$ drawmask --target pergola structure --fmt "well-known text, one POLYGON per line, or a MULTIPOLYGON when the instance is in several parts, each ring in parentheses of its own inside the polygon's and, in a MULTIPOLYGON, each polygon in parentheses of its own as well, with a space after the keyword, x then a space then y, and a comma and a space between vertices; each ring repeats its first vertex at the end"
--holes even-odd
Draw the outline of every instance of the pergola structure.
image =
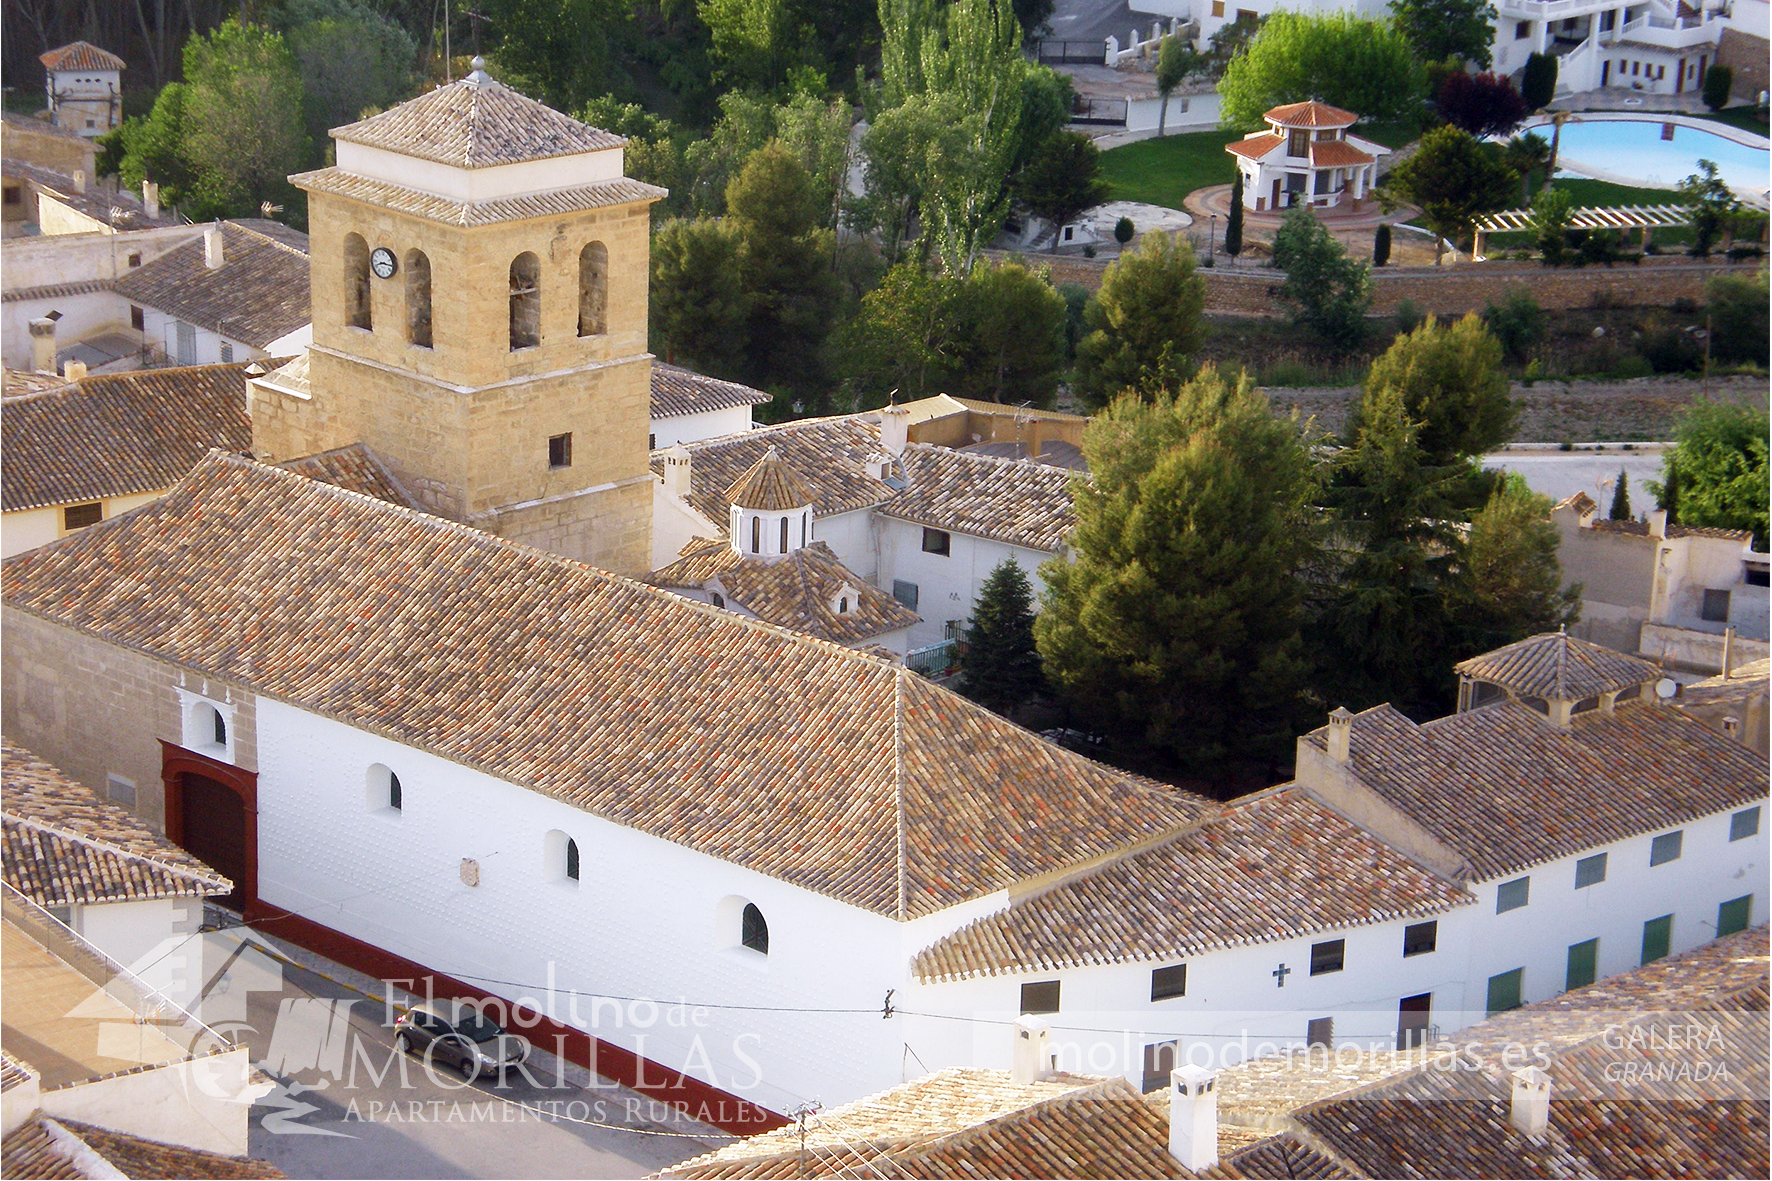
MULTIPOLYGON (((1691 223, 1692 212, 1690 205, 1677 205, 1579 208, 1571 211, 1568 229, 1597 229, 1636 230, 1640 232, 1640 247, 1646 248, 1652 229, 1686 226, 1691 223)), ((1489 233, 1527 231, 1534 229, 1530 210, 1510 210, 1485 217, 1476 221, 1472 259, 1482 259, 1485 255, 1486 238, 1489 233)))

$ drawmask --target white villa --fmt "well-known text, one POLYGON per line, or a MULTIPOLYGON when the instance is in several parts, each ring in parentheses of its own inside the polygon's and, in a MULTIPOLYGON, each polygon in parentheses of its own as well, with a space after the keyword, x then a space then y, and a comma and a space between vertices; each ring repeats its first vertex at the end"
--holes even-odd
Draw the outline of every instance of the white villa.
POLYGON ((1243 176, 1245 200, 1253 210, 1260 212, 1303 206, 1335 208, 1345 201, 1356 210, 1374 185, 1378 158, 1389 151, 1381 145, 1350 135, 1347 130, 1358 121, 1359 115, 1312 100, 1275 107, 1264 113, 1267 128, 1226 145, 1243 176))

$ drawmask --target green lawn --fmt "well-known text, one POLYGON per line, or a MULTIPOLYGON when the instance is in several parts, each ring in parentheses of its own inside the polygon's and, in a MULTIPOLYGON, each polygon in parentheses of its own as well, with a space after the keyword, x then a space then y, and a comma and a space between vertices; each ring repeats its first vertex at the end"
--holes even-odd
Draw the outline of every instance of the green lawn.
POLYGON ((1722 123, 1763 136, 1772 135, 1768 128, 1767 116, 1757 107, 1752 105, 1733 108, 1700 117, 1722 123))
POLYGON ((1680 193, 1675 190, 1627 186, 1604 181, 1580 178, 1558 178, 1556 186, 1569 192, 1575 207, 1662 206, 1682 203, 1680 193))
POLYGON ((1222 130, 1152 138, 1113 149, 1101 155, 1102 175, 1110 187, 1109 199, 1140 202, 1182 210, 1184 196, 1198 189, 1233 182, 1235 170, 1234 158, 1225 150, 1225 145, 1242 137, 1240 133, 1222 130))

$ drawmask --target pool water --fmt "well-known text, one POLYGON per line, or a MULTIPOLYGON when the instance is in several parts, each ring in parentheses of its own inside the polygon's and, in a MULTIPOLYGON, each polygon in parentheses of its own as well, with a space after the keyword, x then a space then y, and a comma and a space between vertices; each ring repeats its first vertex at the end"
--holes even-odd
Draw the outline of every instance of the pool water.
MULTIPOLYGON (((1584 120, 1565 123, 1561 135, 1558 164, 1575 172, 1591 170, 1648 187, 1676 187, 1681 180, 1697 172, 1700 158, 1715 161, 1722 179, 1733 188, 1759 193, 1772 186, 1772 160, 1767 149, 1747 146, 1720 135, 1681 124, 1673 125, 1673 139, 1663 139, 1665 123, 1646 120, 1584 120)), ((1532 128, 1548 140, 1555 129, 1546 125, 1532 128)))

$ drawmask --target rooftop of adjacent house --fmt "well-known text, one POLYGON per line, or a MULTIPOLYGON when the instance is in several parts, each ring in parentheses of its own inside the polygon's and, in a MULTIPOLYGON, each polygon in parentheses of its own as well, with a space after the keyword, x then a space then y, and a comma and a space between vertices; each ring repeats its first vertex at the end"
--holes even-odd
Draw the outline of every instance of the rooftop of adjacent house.
POLYGON ((1737 666, 1726 676, 1721 674, 1680 687, 1679 695, 1673 702, 1674 706, 1719 704, 1731 702, 1745 702, 1756 696, 1764 697, 1768 690, 1768 682, 1772 675, 1772 660, 1764 658, 1737 666))
MULTIPOLYGON (((1597 517, 1599 505, 1584 492, 1579 492, 1556 504, 1555 510, 1570 509, 1583 519, 1583 526, 1604 533, 1658 540, 1648 521, 1635 519, 1613 520, 1597 517)), ((1665 537, 1669 539, 1690 538, 1706 538, 1738 542, 1750 547, 1754 536, 1750 530, 1744 530, 1670 523, 1665 526, 1665 537)))
POLYGON ((0 1050, 0 1093, 11 1091, 16 1087, 34 1079, 34 1073, 22 1062, 10 1053, 0 1050))
POLYGON ((1030 454, 1030 444, 1016 440, 969 443, 955 449, 963 453, 1002 459, 1031 461, 1076 472, 1087 472, 1087 461, 1079 447, 1063 440, 1045 440, 1038 455, 1030 454))
POLYGON ((724 491, 723 497, 729 505, 756 511, 771 512, 786 512, 811 507, 814 497, 805 483, 774 447, 770 447, 756 462, 724 491))
POLYGON ((882 514, 936 528, 986 538, 1034 550, 1055 552, 1076 519, 1070 489, 1076 473, 1051 464, 1000 458, 925 444, 910 444, 900 459, 906 486, 882 508, 882 514))
POLYGON ((58 373, 6 368, 0 372, 0 399, 10 400, 17 397, 68 388, 76 383, 58 373))
POLYGON ((1559 632, 1541 633, 1458 663, 1454 669, 1466 678, 1502 686, 1516 695, 1547 700, 1580 701, 1605 694, 1620 692, 1658 680, 1662 674, 1655 664, 1559 632))
POLYGON ((29 181, 36 190, 95 220, 125 231, 177 224, 169 211, 150 216, 139 195, 124 191, 112 192, 98 186, 96 177, 86 177, 82 185, 77 185, 73 176, 9 156, 0 160, 0 175, 29 181))
MULTIPOLYGON (((814 517, 824 517, 870 507, 893 497, 898 489, 870 473, 866 461, 883 455, 878 421, 861 414, 794 421, 681 445, 692 457, 688 502, 693 509, 718 526, 728 520, 727 490, 773 448, 812 490, 814 517)), ((651 454, 654 473, 663 473, 664 451, 651 454)))
POLYGON ((39 60, 49 72, 62 72, 123 70, 127 68, 126 62, 118 56, 88 42, 81 40, 51 50, 39 56, 39 60))
POLYGON ((247 460, 213 453, 159 501, 5 561, 6 606, 455 760, 620 823, 887 916, 915 917, 1154 838, 1187 824, 1209 806, 1204 800, 1088 761, 900 668, 482 533, 247 460))
POLYGON ((680 559, 648 575, 647 582, 660 587, 706 588, 717 581, 726 598, 767 623, 846 645, 912 626, 921 618, 915 612, 850 571, 824 542, 814 542, 779 558, 765 559, 738 554, 726 540, 696 538, 686 546, 680 559))
MULTIPOLYGON (((1696 819, 1763 799, 1767 793, 1766 758, 1655 700, 1623 700, 1612 710, 1597 709, 1574 715, 1569 730, 1560 730, 1531 707, 1511 699, 1419 725, 1387 704, 1354 715, 1351 725, 1351 767, 1359 781, 1422 827, 1468 864, 1479 881, 1621 840, 1679 826, 1696 819)), ((1326 751, 1326 731, 1318 728, 1302 740, 1326 751)))
POLYGON ((652 365, 650 417, 654 420, 766 403, 772 399, 770 394, 738 383, 712 377, 654 360, 652 365))
POLYGON ((419 509, 419 505, 375 453, 365 444, 359 442, 279 463, 278 467, 324 483, 357 492, 404 508, 419 509))
POLYGON ((470 75, 362 120, 331 130, 330 135, 339 142, 353 143, 466 169, 495 166, 622 147, 625 139, 569 117, 488 77, 477 61, 470 75))
POLYGON ((196 1179, 202 1181, 229 1179, 276 1179, 286 1175, 267 1162, 244 1157, 234 1157, 151 1140, 66 1119, 51 1119, 37 1112, 0 1142, 0 1172, 9 1178, 64 1179, 125 1177, 155 1181, 162 1179, 196 1179))
POLYGON ((1123 858, 973 922, 924 949, 913 961, 914 974, 927 981, 1118 963, 1177 959, 1220 948, 1292 938, 1327 930, 1441 913, 1474 900, 1464 890, 1422 869, 1298 789, 1284 789, 1235 803, 1164 844, 1123 858))
POLYGON ((311 322, 308 246, 305 235, 279 223, 257 219, 221 221, 222 265, 212 269, 207 264, 205 235, 198 235, 118 279, 112 288, 126 299, 260 350, 311 322))
POLYGON ((1266 111, 1262 117, 1265 121, 1290 128, 1330 128, 1350 126, 1360 119, 1355 113, 1314 100, 1281 105, 1266 111))
POLYGON ((86 377, 45 390, 6 396, 0 416, 0 447, 7 459, 5 478, 0 484, 0 507, 10 512, 162 490, 180 481, 210 450, 247 451, 251 444, 251 423, 246 411, 246 361, 227 364, 137 371, 86 377))
POLYGON ((104 799, 11 739, 0 735, 0 813, 4 829, 4 881, 43 907, 175 897, 199 897, 228 893, 233 884, 198 859, 152 831, 130 811, 104 799))

